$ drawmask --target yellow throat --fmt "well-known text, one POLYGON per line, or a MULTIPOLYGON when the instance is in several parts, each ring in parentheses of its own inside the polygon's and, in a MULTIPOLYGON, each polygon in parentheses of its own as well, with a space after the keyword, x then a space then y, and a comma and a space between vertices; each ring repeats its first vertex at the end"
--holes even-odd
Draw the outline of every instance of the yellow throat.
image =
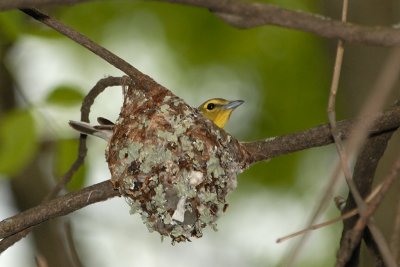
POLYGON ((219 98, 214 98, 209 100, 208 100, 202 104, 198 107, 199 110, 205 117, 214 122, 218 127, 223 128, 229 119, 231 114, 235 108, 236 108, 245 102, 242 100, 229 101, 225 99, 219 98))

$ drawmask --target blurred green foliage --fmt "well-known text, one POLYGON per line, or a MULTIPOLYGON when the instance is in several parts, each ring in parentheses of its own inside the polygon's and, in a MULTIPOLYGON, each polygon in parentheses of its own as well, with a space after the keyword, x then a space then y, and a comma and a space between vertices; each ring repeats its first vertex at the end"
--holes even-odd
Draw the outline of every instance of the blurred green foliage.
POLYGON ((60 85, 55 88, 48 94, 46 98, 46 102, 49 104, 68 107, 68 106, 72 106, 81 104, 84 96, 78 88, 68 85, 60 85))
POLYGON ((31 114, 28 110, 14 110, 2 115, 1 119, 0 130, 0 173, 8 177, 18 174, 21 169, 21 167, 30 162, 38 147, 35 124, 31 114))
MULTIPOLYGON (((77 158, 78 145, 79 145, 78 139, 59 139, 56 144, 54 167, 54 170, 56 177, 60 178, 66 173, 77 158)), ((86 179, 87 170, 86 163, 79 168, 77 172, 74 173, 73 179, 68 183, 67 188, 70 191, 74 191, 83 187, 85 183, 86 179)))
POLYGON ((0 30, 2 42, 6 40, 9 42, 17 41, 16 40, 18 37, 23 31, 23 17, 19 14, 20 13, 16 11, 14 12, 4 12, 0 13, 0 30))
POLYGON ((62 36, 53 30, 46 26, 38 23, 22 13, 22 12, 15 10, 5 12, 0 12, 0 30, 2 38, 4 38, 10 41, 15 41, 24 34, 47 38, 58 38, 62 36))

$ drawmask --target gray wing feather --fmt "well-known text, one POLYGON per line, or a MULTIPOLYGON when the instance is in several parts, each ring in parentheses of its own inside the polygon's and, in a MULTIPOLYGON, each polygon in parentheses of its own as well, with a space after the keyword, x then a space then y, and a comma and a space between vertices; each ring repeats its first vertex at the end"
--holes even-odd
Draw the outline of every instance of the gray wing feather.
POLYGON ((69 120, 69 125, 74 129, 84 134, 96 136, 101 138, 107 141, 109 141, 112 135, 113 131, 112 132, 113 127, 110 126, 112 125, 106 125, 106 127, 105 127, 101 125, 97 126, 93 126, 88 123, 79 121, 77 121, 69 120))

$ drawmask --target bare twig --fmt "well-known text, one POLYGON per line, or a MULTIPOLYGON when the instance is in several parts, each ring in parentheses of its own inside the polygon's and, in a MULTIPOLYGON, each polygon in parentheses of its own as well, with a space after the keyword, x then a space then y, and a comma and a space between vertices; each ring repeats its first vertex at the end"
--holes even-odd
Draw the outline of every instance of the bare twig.
MULTIPOLYGON (((333 75, 330 91, 327 112, 332 134, 338 153, 340 157, 340 161, 342 166, 342 170, 344 171, 346 179, 347 179, 351 190, 358 191, 353 185, 352 189, 351 182, 351 174, 348 167, 348 158, 346 153, 344 150, 340 135, 337 130, 336 119, 336 113, 335 109, 336 103, 336 99, 340 77, 341 68, 343 59, 344 49, 344 44, 342 40, 339 40, 338 42, 333 75)), ((348 1, 344 0, 343 3, 342 14, 341 18, 342 22, 346 22, 347 17, 348 1)), ((334 177, 334 181, 337 180, 338 176, 334 177)))
MULTIPOLYGON (((341 221, 348 219, 358 214, 358 209, 353 209, 339 216, 321 223, 315 224, 308 227, 299 231, 286 235, 277 239, 276 242, 279 243, 283 242, 300 235, 304 234, 309 231, 314 230, 316 230, 335 223, 341 221)), ((376 196, 381 189, 382 185, 380 183, 371 193, 365 200, 366 203, 370 203, 372 199, 376 196)))
MULTIPOLYGON (((336 113, 335 109, 336 103, 336 99, 340 77, 341 68, 343 59, 344 49, 344 45, 342 40, 339 40, 338 43, 333 75, 330 91, 327 112, 332 134, 340 159, 341 167, 346 179, 349 186, 350 190, 354 196, 357 202, 363 203, 363 199, 359 196, 358 191, 354 184, 352 180, 352 174, 349 167, 349 158, 343 146, 342 141, 339 134, 337 130, 336 119, 336 113)), ((347 17, 348 0, 343 0, 342 17, 342 21, 345 22, 347 17)), ((335 181, 339 177, 333 177, 335 181)))

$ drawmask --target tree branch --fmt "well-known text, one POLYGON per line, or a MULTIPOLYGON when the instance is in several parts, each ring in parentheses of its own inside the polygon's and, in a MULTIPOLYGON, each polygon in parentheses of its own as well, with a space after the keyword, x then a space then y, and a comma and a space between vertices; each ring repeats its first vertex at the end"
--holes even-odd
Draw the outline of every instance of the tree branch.
MULTIPOLYGON (((325 124, 307 130, 291 134, 250 142, 244 142, 242 143, 252 155, 253 159, 253 163, 264 160, 267 160, 278 156, 287 154, 313 147, 323 146, 332 143, 333 139, 331 135, 329 124, 325 124)), ((376 120, 374 125, 369 134, 370 137, 378 135, 384 132, 388 132, 396 130, 400 125, 400 107, 394 107, 383 114, 376 120)), ((345 120, 337 123, 337 129, 338 133, 341 138, 347 138, 350 133, 351 128, 357 120, 345 120)))
POLYGON ((91 204, 109 199, 116 196, 120 196, 119 191, 114 189, 111 182, 109 180, 87 187, 79 191, 70 193, 54 199, 27 210, 0 222, 0 238, 5 238, 28 228, 36 225, 53 218, 66 215, 91 204))

